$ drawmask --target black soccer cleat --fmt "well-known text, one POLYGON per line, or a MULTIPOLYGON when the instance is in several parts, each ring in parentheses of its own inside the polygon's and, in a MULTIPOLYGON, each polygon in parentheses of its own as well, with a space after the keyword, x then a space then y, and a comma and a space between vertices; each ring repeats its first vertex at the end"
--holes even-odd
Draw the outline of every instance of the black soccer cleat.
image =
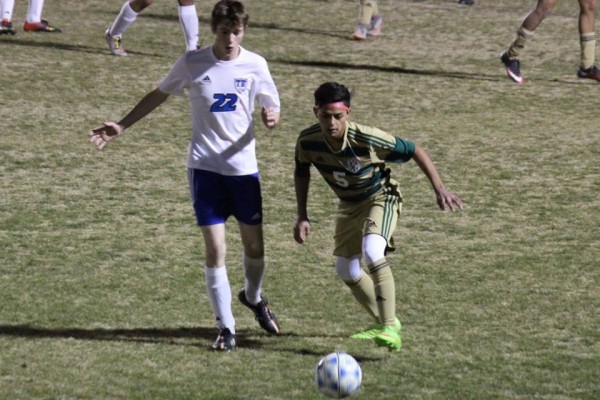
POLYGON ((6 34, 15 35, 16 31, 13 27, 12 22, 7 20, 2 20, 0 23, 0 34, 6 34))
POLYGON ((234 333, 233 335, 228 328, 223 328, 225 329, 220 330, 216 341, 212 344, 211 348, 216 351, 222 351, 227 352, 233 350, 236 346, 236 337, 234 333))
POLYGON ((600 71, 596 66, 593 66, 584 70, 581 66, 578 70, 576 75, 580 78, 594 79, 592 80, 600 81, 600 71))
POLYGON ((503 52, 501 56, 501 62, 505 65, 506 69, 507 76, 515 82, 519 84, 523 84, 524 80, 521 74, 520 69, 520 62, 518 58, 510 59, 507 52, 503 52))
POLYGON ((269 306, 268 301, 261 296, 261 301, 257 305, 253 305, 249 303, 246 297, 244 288, 238 294, 239 301, 254 312, 255 318, 263 329, 270 334, 276 335, 280 334, 279 324, 275 315, 271 310, 269 306))

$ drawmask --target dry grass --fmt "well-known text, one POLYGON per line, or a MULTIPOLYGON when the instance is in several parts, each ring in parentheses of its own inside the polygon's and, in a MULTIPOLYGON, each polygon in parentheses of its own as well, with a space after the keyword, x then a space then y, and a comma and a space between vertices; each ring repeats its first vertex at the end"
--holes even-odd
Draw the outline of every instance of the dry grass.
MULTIPOLYGON (((598 301, 600 157, 598 83, 578 81, 577 2, 559 2, 555 14, 543 23, 522 58, 527 85, 515 86, 504 75, 498 55, 512 39, 531 2, 500 0, 463 8, 452 1, 380 1, 385 17, 384 36, 362 44, 348 40, 356 13, 356 2, 347 0, 298 2, 290 0, 246 1, 252 21, 244 45, 267 57, 284 104, 282 126, 274 132, 259 131, 259 156, 265 200, 268 270, 265 285, 286 334, 279 338, 266 338, 244 308, 235 304, 241 347, 231 354, 213 354, 207 350, 215 335, 203 287, 201 239, 188 200, 184 161, 189 128, 186 99, 174 97, 102 154, 85 141, 87 131, 107 119, 117 119, 160 80, 184 48, 174 1, 158 1, 125 33, 126 46, 134 55, 122 60, 107 55, 102 35, 123 1, 66 1, 46 3, 44 16, 65 30, 61 35, 19 34, 0 38, 0 370, 0 399, 117 399, 318 399, 312 380, 313 368, 320 356, 339 348, 356 355, 364 369, 363 399, 592 399, 600 397, 598 301), (399 315, 403 322, 405 347, 400 355, 390 355, 368 343, 353 343, 346 337, 368 321, 334 276, 330 251, 335 198, 320 181, 313 182, 310 210, 314 233, 309 245, 297 246, 290 235, 295 211, 292 178, 294 140, 300 129, 313 122, 311 99, 313 89, 325 80, 337 80, 355 88, 353 119, 420 142, 432 155, 446 183, 467 203, 463 214, 438 213, 428 183, 413 163, 393 169, 403 186, 406 203, 396 237, 401 249, 390 257, 397 283, 399 315)), ((230 227, 228 264, 233 288, 240 287, 239 243, 233 222, 230 227)), ((197 2, 204 44, 212 42, 207 20, 212 3, 197 2)), ((25 3, 16 2, 15 21, 25 16, 25 3)))

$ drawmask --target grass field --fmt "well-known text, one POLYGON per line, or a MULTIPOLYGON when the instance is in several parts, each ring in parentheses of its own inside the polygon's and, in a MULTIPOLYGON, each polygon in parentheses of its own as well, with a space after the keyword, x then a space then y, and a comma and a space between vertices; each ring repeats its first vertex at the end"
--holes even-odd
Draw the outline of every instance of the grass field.
MULTIPOLYGON (((246 0, 251 19, 244 46, 267 57, 282 98, 282 124, 274 131, 258 130, 258 154, 263 184, 268 270, 264 287, 285 333, 279 338, 266 337, 243 305, 234 304, 240 348, 226 355, 208 350, 216 334, 204 288, 202 240, 189 201, 184 161, 189 133, 187 98, 172 98, 101 153, 87 143, 87 132, 107 120, 118 120, 164 76, 185 47, 174 0, 156 1, 125 34, 124 41, 132 56, 118 59, 107 54, 103 34, 124 1, 60 1, 46 1, 44 17, 64 30, 60 35, 28 34, 19 29, 16 36, 0 36, 0 399, 321 399, 313 382, 314 367, 323 354, 344 349, 360 361, 364 377, 360 399, 600 399, 600 134, 600 85, 576 78, 579 56, 576 1, 562 1, 540 28, 521 58, 526 84, 519 87, 506 77, 498 56, 511 40, 533 0, 482 1, 470 8, 445 0, 380 1, 385 20, 382 37, 359 44, 349 40, 357 13, 355 0, 246 0), (461 196, 466 210, 452 214, 439 212, 427 181, 414 162, 393 169, 405 196, 404 212, 395 236, 400 249, 389 257, 396 279, 398 310, 404 329, 402 353, 392 354, 369 343, 351 341, 348 336, 370 322, 334 274, 331 239, 336 200, 320 180, 313 180, 309 208, 314 233, 306 246, 295 245, 291 233, 296 214, 292 178, 294 142, 299 130, 313 123, 312 92, 321 82, 336 80, 354 88, 353 119, 416 141, 429 151, 447 186, 461 196)), ((235 292, 243 284, 236 225, 231 221, 228 240, 228 271, 235 292)), ((208 19, 213 2, 197 1, 203 46, 212 42, 208 19)), ((17 1, 13 18, 19 27, 26 14, 26 1, 17 1)))

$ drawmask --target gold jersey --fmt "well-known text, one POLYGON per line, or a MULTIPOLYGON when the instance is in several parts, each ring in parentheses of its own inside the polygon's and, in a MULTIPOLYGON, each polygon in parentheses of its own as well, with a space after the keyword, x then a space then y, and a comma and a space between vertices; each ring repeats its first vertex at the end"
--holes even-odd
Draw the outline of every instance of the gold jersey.
POLYGON ((295 153, 295 174, 300 177, 309 175, 310 164, 314 165, 341 201, 352 202, 359 202, 381 194, 390 184, 397 187, 397 183, 390 179, 385 163, 402 163, 410 160, 415 153, 415 146, 413 142, 389 134, 379 129, 362 125, 348 121, 341 148, 335 150, 322 131, 318 123, 302 131, 298 137, 295 153))

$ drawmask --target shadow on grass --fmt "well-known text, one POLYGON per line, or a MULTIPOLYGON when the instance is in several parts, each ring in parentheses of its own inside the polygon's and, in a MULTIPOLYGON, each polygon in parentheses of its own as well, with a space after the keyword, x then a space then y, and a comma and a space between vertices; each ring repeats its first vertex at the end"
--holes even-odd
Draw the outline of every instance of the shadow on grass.
MULTIPOLYGON (((98 341, 118 341, 198 346, 203 347, 209 345, 217 337, 217 331, 215 327, 169 328, 132 328, 128 329, 120 328, 94 328, 90 329, 82 328, 51 328, 35 327, 28 325, 0 325, 0 336, 7 336, 38 339, 72 339, 98 341), (194 339, 202 339, 203 343, 194 342, 194 339)), ((263 348, 262 341, 249 338, 254 335, 254 331, 246 330, 237 330, 238 347, 249 348, 263 348)))
MULTIPOLYGON (((414 69, 391 66, 383 66, 367 64, 351 64, 347 63, 313 60, 301 60, 303 61, 279 59, 276 57, 272 57, 267 60, 271 63, 275 63, 299 66, 321 68, 333 68, 349 70, 362 70, 389 73, 394 73, 408 75, 427 76, 443 78, 451 78, 481 81, 501 82, 508 85, 517 86, 513 83, 502 73, 495 74, 471 73, 453 71, 436 70, 414 69)), ((528 82, 549 82, 574 85, 589 84, 589 82, 584 82, 580 79, 575 80, 555 79, 529 79, 528 82)))
MULTIPOLYGON (((27 39, 23 40, 17 35, 15 37, 8 40, 0 40, 0 46, 5 45, 13 45, 36 48, 53 48, 57 50, 61 50, 75 52, 94 54, 104 54, 109 57, 115 57, 109 53, 108 46, 98 47, 49 41, 36 41, 27 39)), ((165 57, 165 54, 150 53, 135 51, 130 51, 128 48, 127 52, 132 55, 151 57, 165 57)), ((100 39, 104 44, 104 38, 101 34, 100 39)))
MULTIPOLYGON (((256 22, 251 20, 249 24, 249 29, 260 29, 298 33, 310 34, 322 36, 327 36, 351 41, 353 40, 351 36, 348 32, 334 32, 325 30, 315 29, 297 28, 286 26, 282 26, 276 23, 266 23, 256 22)), ((176 22, 179 23, 179 18, 178 14, 166 14, 142 13, 139 18, 146 18, 164 21, 176 22)), ((204 16, 199 16, 198 19, 201 24, 204 24, 209 27, 211 23, 211 18, 204 16)))
POLYGON ((454 72, 439 70, 432 70, 414 69, 390 66, 383 66, 368 64, 351 64, 338 62, 302 60, 303 61, 285 60, 271 58, 269 62, 308 67, 327 68, 333 68, 351 70, 366 70, 380 72, 414 75, 429 76, 445 78, 451 78, 468 79, 482 81, 506 81, 504 75, 497 74, 487 75, 480 73, 474 73, 454 72))
MULTIPOLYGON (((355 349, 351 352, 353 357, 361 363, 366 362, 378 362, 388 357, 388 351, 380 347, 382 351, 381 356, 377 355, 376 356, 364 354, 350 343, 358 343, 354 340, 349 339, 348 334, 334 334, 312 333, 300 334, 293 332, 288 333, 284 333, 278 337, 284 339, 288 338, 294 342, 289 347, 285 346, 285 340, 277 342, 274 349, 276 351, 292 353, 303 356, 316 357, 320 358, 334 351, 341 351, 350 352, 347 350, 335 350, 336 345, 332 347, 330 339, 336 339, 336 343, 339 343, 339 339, 347 339, 350 346, 355 349), (298 338, 311 339, 324 339, 317 342, 313 340, 309 348, 304 344, 297 341, 298 338)), ((380 348, 373 343, 374 349, 380 348)))
MULTIPOLYGON (((322 346, 320 348, 312 349, 295 349, 291 350, 285 349, 286 350, 279 349, 277 350, 283 351, 287 351, 295 353, 304 356, 308 356, 321 358, 332 352, 330 348, 322 346)), ((379 357, 361 355, 360 352, 352 352, 352 356, 360 363, 379 362, 387 357, 383 355, 379 357)))
MULTIPOLYGON (((366 64, 352 64, 337 62, 310 60, 303 60, 299 61, 282 59, 272 56, 268 61, 274 63, 320 68, 335 68, 351 70, 364 70, 411 75, 429 76, 447 78, 467 79, 481 81, 507 81, 503 73, 491 74, 456 72, 437 70, 428 70, 366 64)), ((22 40, 20 34, 6 40, 0 40, 0 46, 8 44, 33 47, 46 48, 94 54, 109 53, 106 47, 96 47, 74 44, 45 41, 22 40)), ((249 27, 254 28, 326 36, 348 40, 353 39, 346 33, 315 29, 297 28, 271 23, 251 22, 249 27)), ((150 19, 179 22, 179 17, 176 11, 170 14, 142 13, 139 17, 150 19)), ((567 84, 579 84, 579 81, 558 79, 537 79, 529 81, 543 81, 567 84)), ((132 55, 155 57, 165 57, 164 54, 149 53, 127 50, 132 55)), ((210 18, 202 15, 198 17, 200 23, 210 25, 210 18)), ((115 13, 106 11, 106 15, 115 15, 115 13)), ((98 35, 103 40, 103 32, 98 35)), ((58 35, 54 37, 60 38, 62 36, 58 35)), ((494 64, 499 64, 497 59, 494 64)))
MULTIPOLYGON (((466 79, 478 81, 507 82, 507 78, 502 73, 494 74, 455 72, 440 70, 429 70, 367 64, 353 64, 338 62, 312 60, 288 60, 275 57, 271 57, 268 61, 273 64, 277 63, 290 65, 319 68, 333 68, 349 70, 362 70, 410 75, 439 77, 446 78, 466 79)), ((81 45, 44 41, 21 40, 17 38, 6 40, 0 40, 0 46, 5 45, 14 45, 30 47, 47 48, 53 48, 60 50, 96 54, 104 54, 109 57, 113 57, 105 46, 103 48, 81 45)), ((573 80, 553 79, 530 79, 529 82, 536 81, 542 81, 566 84, 581 84, 582 82, 573 80)), ((150 53, 128 50, 126 51, 132 55, 161 58, 165 58, 165 54, 150 53)))
MULTIPOLYGON (((200 347, 208 348, 216 337, 216 328, 212 327, 149 328, 93 328, 89 329, 83 328, 52 328, 36 327, 28 325, 0 325, 0 337, 5 336, 34 339, 71 339, 97 341, 135 342, 200 347)), ((304 356, 322 357, 329 352, 327 347, 323 345, 313 348, 286 348, 281 346, 282 342, 273 347, 269 342, 271 338, 261 331, 246 329, 236 331, 238 349, 260 349, 271 348, 275 351, 289 352, 304 356), (255 340, 257 334, 262 336, 255 340)), ((277 338, 289 338, 293 340, 304 337, 309 338, 321 338, 345 337, 338 335, 301 335, 293 332, 283 334, 277 338)), ((361 362, 380 361, 381 357, 364 356, 353 354, 356 359, 361 362)))

